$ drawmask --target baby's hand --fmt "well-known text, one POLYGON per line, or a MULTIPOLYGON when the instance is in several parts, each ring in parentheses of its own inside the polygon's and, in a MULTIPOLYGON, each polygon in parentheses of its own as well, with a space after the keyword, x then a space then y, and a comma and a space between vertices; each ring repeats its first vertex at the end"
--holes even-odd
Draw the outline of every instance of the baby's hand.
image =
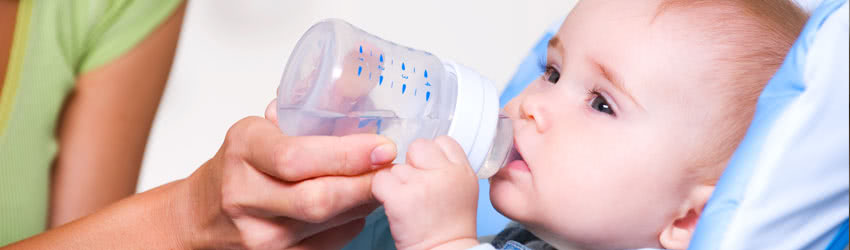
POLYGON ((379 172, 373 178, 372 191, 375 197, 384 205, 396 246, 399 250, 420 249, 466 249, 477 245, 475 224, 476 217, 478 188, 476 176, 470 167, 463 149, 450 137, 443 136, 433 140, 417 140, 408 147, 407 164, 397 165, 379 172))

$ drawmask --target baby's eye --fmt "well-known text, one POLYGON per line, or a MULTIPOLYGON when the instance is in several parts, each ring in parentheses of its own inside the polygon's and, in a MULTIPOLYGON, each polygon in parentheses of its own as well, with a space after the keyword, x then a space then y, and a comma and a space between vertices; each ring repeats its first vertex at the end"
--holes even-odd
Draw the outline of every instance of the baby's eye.
POLYGON ((560 77, 560 72, 559 74, 558 70, 551 66, 546 66, 543 77, 544 79, 545 80, 554 84, 558 84, 557 83, 560 77))
POLYGON ((610 115, 614 116, 614 112, 613 110, 606 99, 603 96, 596 92, 593 93, 593 95, 592 99, 590 103, 591 108, 600 112, 610 115))

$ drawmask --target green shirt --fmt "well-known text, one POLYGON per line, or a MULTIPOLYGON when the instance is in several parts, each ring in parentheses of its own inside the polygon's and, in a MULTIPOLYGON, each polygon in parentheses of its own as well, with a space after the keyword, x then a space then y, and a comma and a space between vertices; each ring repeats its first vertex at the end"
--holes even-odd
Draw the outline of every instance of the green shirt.
POLYGON ((180 0, 20 0, 18 7, 14 34, 6 76, 0 83, 3 87, 0 97, 0 247, 44 231, 47 223, 51 166, 59 149, 55 133, 60 112, 65 99, 73 89, 77 77, 117 58, 131 49, 170 16, 179 4, 180 0))

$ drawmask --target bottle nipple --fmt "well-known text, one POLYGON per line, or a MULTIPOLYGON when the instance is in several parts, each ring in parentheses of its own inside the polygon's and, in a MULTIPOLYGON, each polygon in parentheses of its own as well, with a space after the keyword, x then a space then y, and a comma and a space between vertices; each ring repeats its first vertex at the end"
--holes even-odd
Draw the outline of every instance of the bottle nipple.
POLYGON ((519 155, 514 148, 514 140, 512 122, 509 117, 500 113, 497 124, 497 128, 496 135, 484 161, 483 165, 481 166, 476 174, 479 179, 484 179, 489 178, 496 174, 500 169, 512 161, 519 158, 519 155))

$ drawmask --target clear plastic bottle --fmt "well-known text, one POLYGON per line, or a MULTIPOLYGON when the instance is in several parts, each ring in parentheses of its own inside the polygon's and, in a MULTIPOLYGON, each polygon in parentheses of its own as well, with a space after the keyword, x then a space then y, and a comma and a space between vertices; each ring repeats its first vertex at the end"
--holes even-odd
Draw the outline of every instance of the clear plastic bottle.
POLYGON ((471 165, 480 178, 488 178, 494 174, 512 158, 513 138, 510 120, 498 114, 498 93, 491 82, 474 71, 455 63, 441 60, 430 53, 409 48, 387 41, 363 31, 342 20, 331 19, 314 24, 302 37, 291 54, 280 83, 277 103, 279 126, 287 135, 342 135, 358 133, 374 133, 386 136, 397 144, 399 153, 395 163, 403 162, 409 144, 418 138, 434 138, 441 135, 448 135, 457 140, 467 155, 471 165))

